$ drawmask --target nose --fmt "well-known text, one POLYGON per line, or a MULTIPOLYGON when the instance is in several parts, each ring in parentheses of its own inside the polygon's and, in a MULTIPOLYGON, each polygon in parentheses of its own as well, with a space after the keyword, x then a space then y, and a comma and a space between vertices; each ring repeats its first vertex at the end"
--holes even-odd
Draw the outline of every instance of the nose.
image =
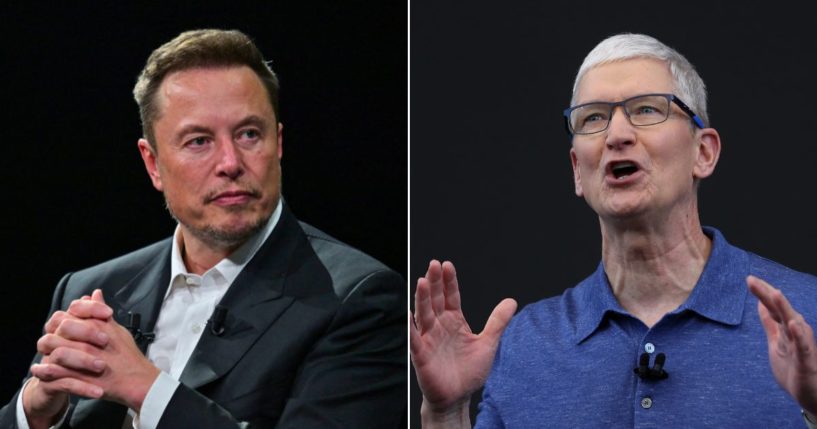
POLYGON ((613 111, 606 132, 605 144, 610 149, 621 149, 626 146, 634 144, 635 140, 635 128, 630 122, 622 106, 617 106, 613 111))
POLYGON ((218 158, 216 169, 217 175, 233 179, 240 177, 243 173, 244 169, 242 155, 241 151, 236 146, 234 142, 230 139, 222 139, 219 145, 218 158))

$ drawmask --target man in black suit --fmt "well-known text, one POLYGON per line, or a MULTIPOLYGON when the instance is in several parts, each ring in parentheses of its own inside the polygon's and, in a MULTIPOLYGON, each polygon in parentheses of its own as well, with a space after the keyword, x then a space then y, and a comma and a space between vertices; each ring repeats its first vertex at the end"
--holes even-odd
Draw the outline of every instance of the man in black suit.
POLYGON ((133 91, 139 105, 144 135, 137 144, 154 187, 163 193, 169 210, 179 224, 173 237, 103 264, 65 276, 58 285, 30 377, 9 405, 0 410, 0 427, 120 428, 124 426, 168 428, 289 427, 396 427, 405 415, 406 369, 405 286, 400 276, 373 259, 310 226, 298 222, 281 198, 282 125, 278 122, 278 81, 249 37, 237 31, 204 30, 185 32, 152 53, 133 91))

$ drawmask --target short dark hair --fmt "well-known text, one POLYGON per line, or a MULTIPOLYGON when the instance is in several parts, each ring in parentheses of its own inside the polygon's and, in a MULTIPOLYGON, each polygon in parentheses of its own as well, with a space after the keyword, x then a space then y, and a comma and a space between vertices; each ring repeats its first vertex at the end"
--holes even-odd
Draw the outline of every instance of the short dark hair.
POLYGON ((279 84, 277 77, 251 39, 241 31, 233 30, 204 29, 184 32, 152 52, 138 78, 133 93, 139 108, 144 136, 155 150, 156 144, 152 127, 159 115, 156 99, 156 94, 164 78, 170 73, 194 68, 207 67, 247 66, 255 72, 265 87, 275 115, 279 117, 279 108, 278 104, 279 84))

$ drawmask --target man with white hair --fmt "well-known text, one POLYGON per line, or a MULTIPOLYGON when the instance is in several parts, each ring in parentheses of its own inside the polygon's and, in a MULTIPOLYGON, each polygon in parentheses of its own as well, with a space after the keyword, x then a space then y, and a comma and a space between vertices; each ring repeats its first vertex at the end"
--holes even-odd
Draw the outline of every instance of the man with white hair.
POLYGON ((498 304, 480 335, 472 333, 462 314, 456 273, 451 262, 432 261, 416 288, 414 324, 410 324, 412 358, 423 395, 421 415, 424 427, 468 427, 470 395, 485 384, 476 427, 804 427, 817 416, 817 348, 811 326, 817 321, 817 279, 732 246, 717 229, 701 226, 697 203, 698 183, 713 173, 721 151, 720 135, 708 122, 705 84, 685 57, 652 37, 625 33, 602 41, 587 55, 577 75, 565 121, 573 142, 570 151, 576 195, 584 198, 599 218, 602 238, 602 261, 593 274, 561 295, 529 305, 511 320, 517 304, 509 298, 498 304), (786 296, 805 316, 795 311, 786 296))

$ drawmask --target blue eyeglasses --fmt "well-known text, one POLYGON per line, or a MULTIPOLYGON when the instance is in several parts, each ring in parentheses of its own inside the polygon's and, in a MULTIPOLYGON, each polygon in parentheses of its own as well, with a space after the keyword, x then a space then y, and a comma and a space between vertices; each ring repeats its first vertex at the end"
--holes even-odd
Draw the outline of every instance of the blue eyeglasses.
POLYGON ((646 126, 658 124, 667 121, 671 112, 671 103, 678 105, 691 119, 698 128, 705 128, 703 120, 689 108, 686 104, 673 94, 643 94, 617 102, 591 102, 571 107, 563 111, 568 133, 572 135, 584 135, 602 132, 608 128, 614 109, 618 106, 622 106, 625 114, 632 126, 646 126))

